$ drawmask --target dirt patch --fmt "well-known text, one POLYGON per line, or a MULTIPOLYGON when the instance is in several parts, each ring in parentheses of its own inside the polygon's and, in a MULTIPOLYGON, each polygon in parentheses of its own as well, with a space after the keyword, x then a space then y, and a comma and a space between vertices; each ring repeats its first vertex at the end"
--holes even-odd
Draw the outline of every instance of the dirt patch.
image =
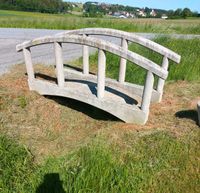
MULTIPOLYGON (((120 142, 124 139, 120 138, 128 133, 133 132, 137 133, 150 132, 157 130, 163 130, 170 131, 178 137, 199 128, 196 123, 197 121, 196 102, 200 99, 200 82, 190 82, 181 81, 167 84, 162 102, 158 104, 152 104, 148 123, 144 126, 132 124, 126 124, 121 122, 110 115, 88 105, 72 100, 60 97, 49 97, 41 96, 35 92, 29 90, 27 82, 27 77, 25 69, 23 65, 19 65, 14 67, 11 72, 0 77, 0 132, 11 136, 18 139, 22 143, 26 144, 31 150, 35 156, 37 161, 49 155, 54 156, 66 153, 73 149, 83 145, 99 134, 104 134, 111 140, 120 142)), ((36 66, 36 71, 49 74, 55 78, 55 73, 53 67, 36 66)))

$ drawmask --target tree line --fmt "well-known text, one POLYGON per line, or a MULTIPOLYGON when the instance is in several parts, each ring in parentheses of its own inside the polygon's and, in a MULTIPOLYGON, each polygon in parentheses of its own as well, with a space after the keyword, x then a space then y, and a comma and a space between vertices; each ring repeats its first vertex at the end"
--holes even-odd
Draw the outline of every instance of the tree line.
MULTIPOLYGON (((97 17, 105 15, 111 12, 113 12, 112 13, 125 11, 133 14, 137 15, 137 10, 141 10, 141 8, 128 6, 125 6, 117 4, 109 4, 94 2, 87 2, 83 5, 84 11, 84 16, 93 17, 97 17)), ((199 16, 198 12, 194 12, 192 11, 188 8, 184 8, 184 9, 171 10, 155 9, 153 10, 156 12, 156 16, 153 16, 159 18, 164 14, 168 16, 169 18, 174 19, 192 17, 197 17, 199 16)), ((146 14, 146 17, 153 17, 149 14, 152 10, 151 8, 145 7, 143 9, 146 14)))
POLYGON ((175 10, 169 10, 167 13, 169 18, 174 19, 182 18, 193 17, 197 17, 199 16, 198 12, 194 12, 189 9, 190 8, 186 8, 182 9, 179 8, 174 11, 175 10))
MULTIPOLYGON (((65 13, 69 11, 72 11, 73 7, 75 4, 67 2, 65 2, 62 0, 0 0, 0 9, 14 10, 27 11, 37 12, 48 13, 65 13)), ((125 6, 117 4, 109 4, 93 2, 87 2, 83 5, 84 13, 83 11, 83 16, 90 17, 101 17, 111 12, 112 13, 121 11, 125 11, 134 14, 138 15, 137 14, 138 7, 125 6)), ((159 9, 154 9, 157 13, 156 17, 161 17, 162 14, 166 14, 169 18, 174 19, 192 17, 197 17, 199 16, 198 12, 193 12, 188 8, 184 8, 186 9, 168 10, 170 11, 159 9)), ((152 9, 146 7, 144 10, 146 14, 146 17, 151 17, 150 13, 152 9)))
POLYGON ((46 13, 62 13, 72 10, 72 4, 65 2, 64 2, 61 0, 0 0, 0 9, 16 10, 25 11, 39 12, 46 13))

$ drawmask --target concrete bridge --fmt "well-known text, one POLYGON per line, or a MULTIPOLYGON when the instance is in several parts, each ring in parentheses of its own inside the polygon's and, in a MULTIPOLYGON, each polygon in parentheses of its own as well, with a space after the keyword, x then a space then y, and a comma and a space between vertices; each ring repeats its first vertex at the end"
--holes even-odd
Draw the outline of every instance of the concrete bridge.
POLYGON ((61 96, 74 99, 89 104, 112 114, 125 122, 132 123, 145 124, 148 119, 150 104, 152 102, 160 102, 162 98, 164 85, 166 79, 168 75, 168 70, 169 60, 179 63, 181 57, 172 51, 148 39, 129 33, 116 30, 100 28, 90 28, 84 29, 63 32, 52 36, 47 36, 24 42, 16 47, 17 51, 23 51, 27 71, 30 90, 34 90, 43 95, 50 95, 61 96), (54 44, 56 66, 55 70, 58 84, 37 79, 34 73, 34 69, 31 57, 31 48, 35 46, 39 46, 45 44, 54 44), (62 43, 78 44, 83 46, 83 68, 82 72, 70 69, 64 67, 63 62, 62 43), (146 81, 144 86, 137 85, 125 82, 127 60, 141 67, 147 71, 146 81), (139 44, 156 52, 163 56, 163 61, 161 65, 159 65, 144 57, 134 52, 128 50, 128 43, 130 42, 139 44), (106 78, 106 65, 106 52, 109 52, 120 57, 119 78, 116 80, 106 78), (89 72, 89 47, 98 48, 98 70, 97 75, 94 75, 89 72), (116 38, 121 39, 121 46, 112 43, 95 37, 95 35, 116 37, 116 38), (157 75, 159 79, 156 89, 154 89, 154 78, 157 75))

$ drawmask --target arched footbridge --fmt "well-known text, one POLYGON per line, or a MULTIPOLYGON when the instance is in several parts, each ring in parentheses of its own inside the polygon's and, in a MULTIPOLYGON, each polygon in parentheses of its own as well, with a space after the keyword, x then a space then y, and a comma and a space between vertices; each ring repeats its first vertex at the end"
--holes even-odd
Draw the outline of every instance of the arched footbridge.
POLYGON ((28 41, 25 42, 16 46, 16 51, 23 51, 28 77, 28 82, 30 90, 36 91, 42 95, 52 95, 65 97, 74 99, 88 104, 103 110, 111 114, 128 123, 132 123, 145 124, 148 120, 150 104, 152 102, 161 102, 165 80, 167 79, 168 73, 169 60, 179 63, 181 57, 174 52, 152 41, 134 34, 112 29, 98 28, 87 28, 78 30, 68 31, 51 36, 47 36, 28 41), (37 46, 43 45, 44 44, 54 44, 56 66, 55 70, 57 79, 57 83, 53 83, 36 78, 34 72, 34 68, 31 56, 31 48, 37 46), (63 61, 62 44, 66 43, 82 45, 83 53, 83 68, 82 72, 64 67, 63 61), (146 80, 144 86, 134 84, 125 82, 127 60, 134 64, 139 66, 147 71, 146 80), (150 60, 132 51, 128 50, 128 42, 139 44, 156 52, 163 56, 163 60, 162 64, 157 64, 150 60), (119 73, 119 77, 117 80, 106 78, 106 65, 110 65, 106 61, 106 52, 109 52, 120 57, 119 73), (96 75, 89 73, 89 46, 98 49, 98 70, 96 75), (108 41, 102 40, 99 36, 95 37, 96 35, 113 37, 121 39, 121 45, 114 44, 108 41), (159 77, 156 89, 154 89, 154 78, 155 76, 159 77))

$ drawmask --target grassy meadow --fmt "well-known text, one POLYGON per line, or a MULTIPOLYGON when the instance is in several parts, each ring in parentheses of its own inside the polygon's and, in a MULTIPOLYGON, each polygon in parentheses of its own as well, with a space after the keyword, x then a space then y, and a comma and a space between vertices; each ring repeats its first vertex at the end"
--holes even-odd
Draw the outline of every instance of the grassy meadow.
POLYGON ((126 31, 131 32, 142 32, 163 33, 167 33, 188 34, 200 34, 200 19, 173 20, 151 19, 126 19, 102 18, 84 18, 84 17, 67 14, 51 14, 35 13, 16 11, 10 11, 0 10, 0 27, 28 28, 63 29, 69 30, 74 29, 93 27, 100 27, 117 29, 126 31))
MULTIPOLYGON (((197 124, 198 118, 196 107, 197 102, 200 98, 200 39, 187 40, 171 39, 163 37, 155 39, 156 42, 173 50, 182 56, 181 63, 177 65, 171 62, 169 76, 165 86, 163 99, 161 103, 151 105, 149 120, 145 126, 123 123, 111 115, 86 104, 66 98, 50 96, 42 96, 34 92, 30 92, 28 86, 25 65, 17 65, 8 73, 0 76, 0 192, 5 193, 15 192, 26 193, 94 193, 141 193, 145 192, 164 193, 200 193, 200 139, 200 130, 197 124)), ((104 27, 111 27, 127 31, 173 33, 191 33, 198 34, 200 30, 200 20, 180 20, 176 21, 150 20, 137 20, 97 19, 77 17, 68 15, 55 15, 9 11, 0 11, 0 27, 19 27, 65 29, 73 29, 85 27, 101 27, 105 23, 104 27)), ((127 69, 126 81, 142 84, 146 74, 144 70, 128 62, 127 69)), ((106 76, 117 79, 118 73, 119 58, 106 52, 107 58, 106 76)), ((132 43, 129 49, 134 51, 160 64, 162 59, 159 55, 132 43)), ((34 72, 40 72, 54 76, 54 67, 37 64, 34 72)), ((97 69, 97 53, 90 57, 90 70, 95 73, 97 69)), ((82 57, 71 64, 81 67, 82 57)))

